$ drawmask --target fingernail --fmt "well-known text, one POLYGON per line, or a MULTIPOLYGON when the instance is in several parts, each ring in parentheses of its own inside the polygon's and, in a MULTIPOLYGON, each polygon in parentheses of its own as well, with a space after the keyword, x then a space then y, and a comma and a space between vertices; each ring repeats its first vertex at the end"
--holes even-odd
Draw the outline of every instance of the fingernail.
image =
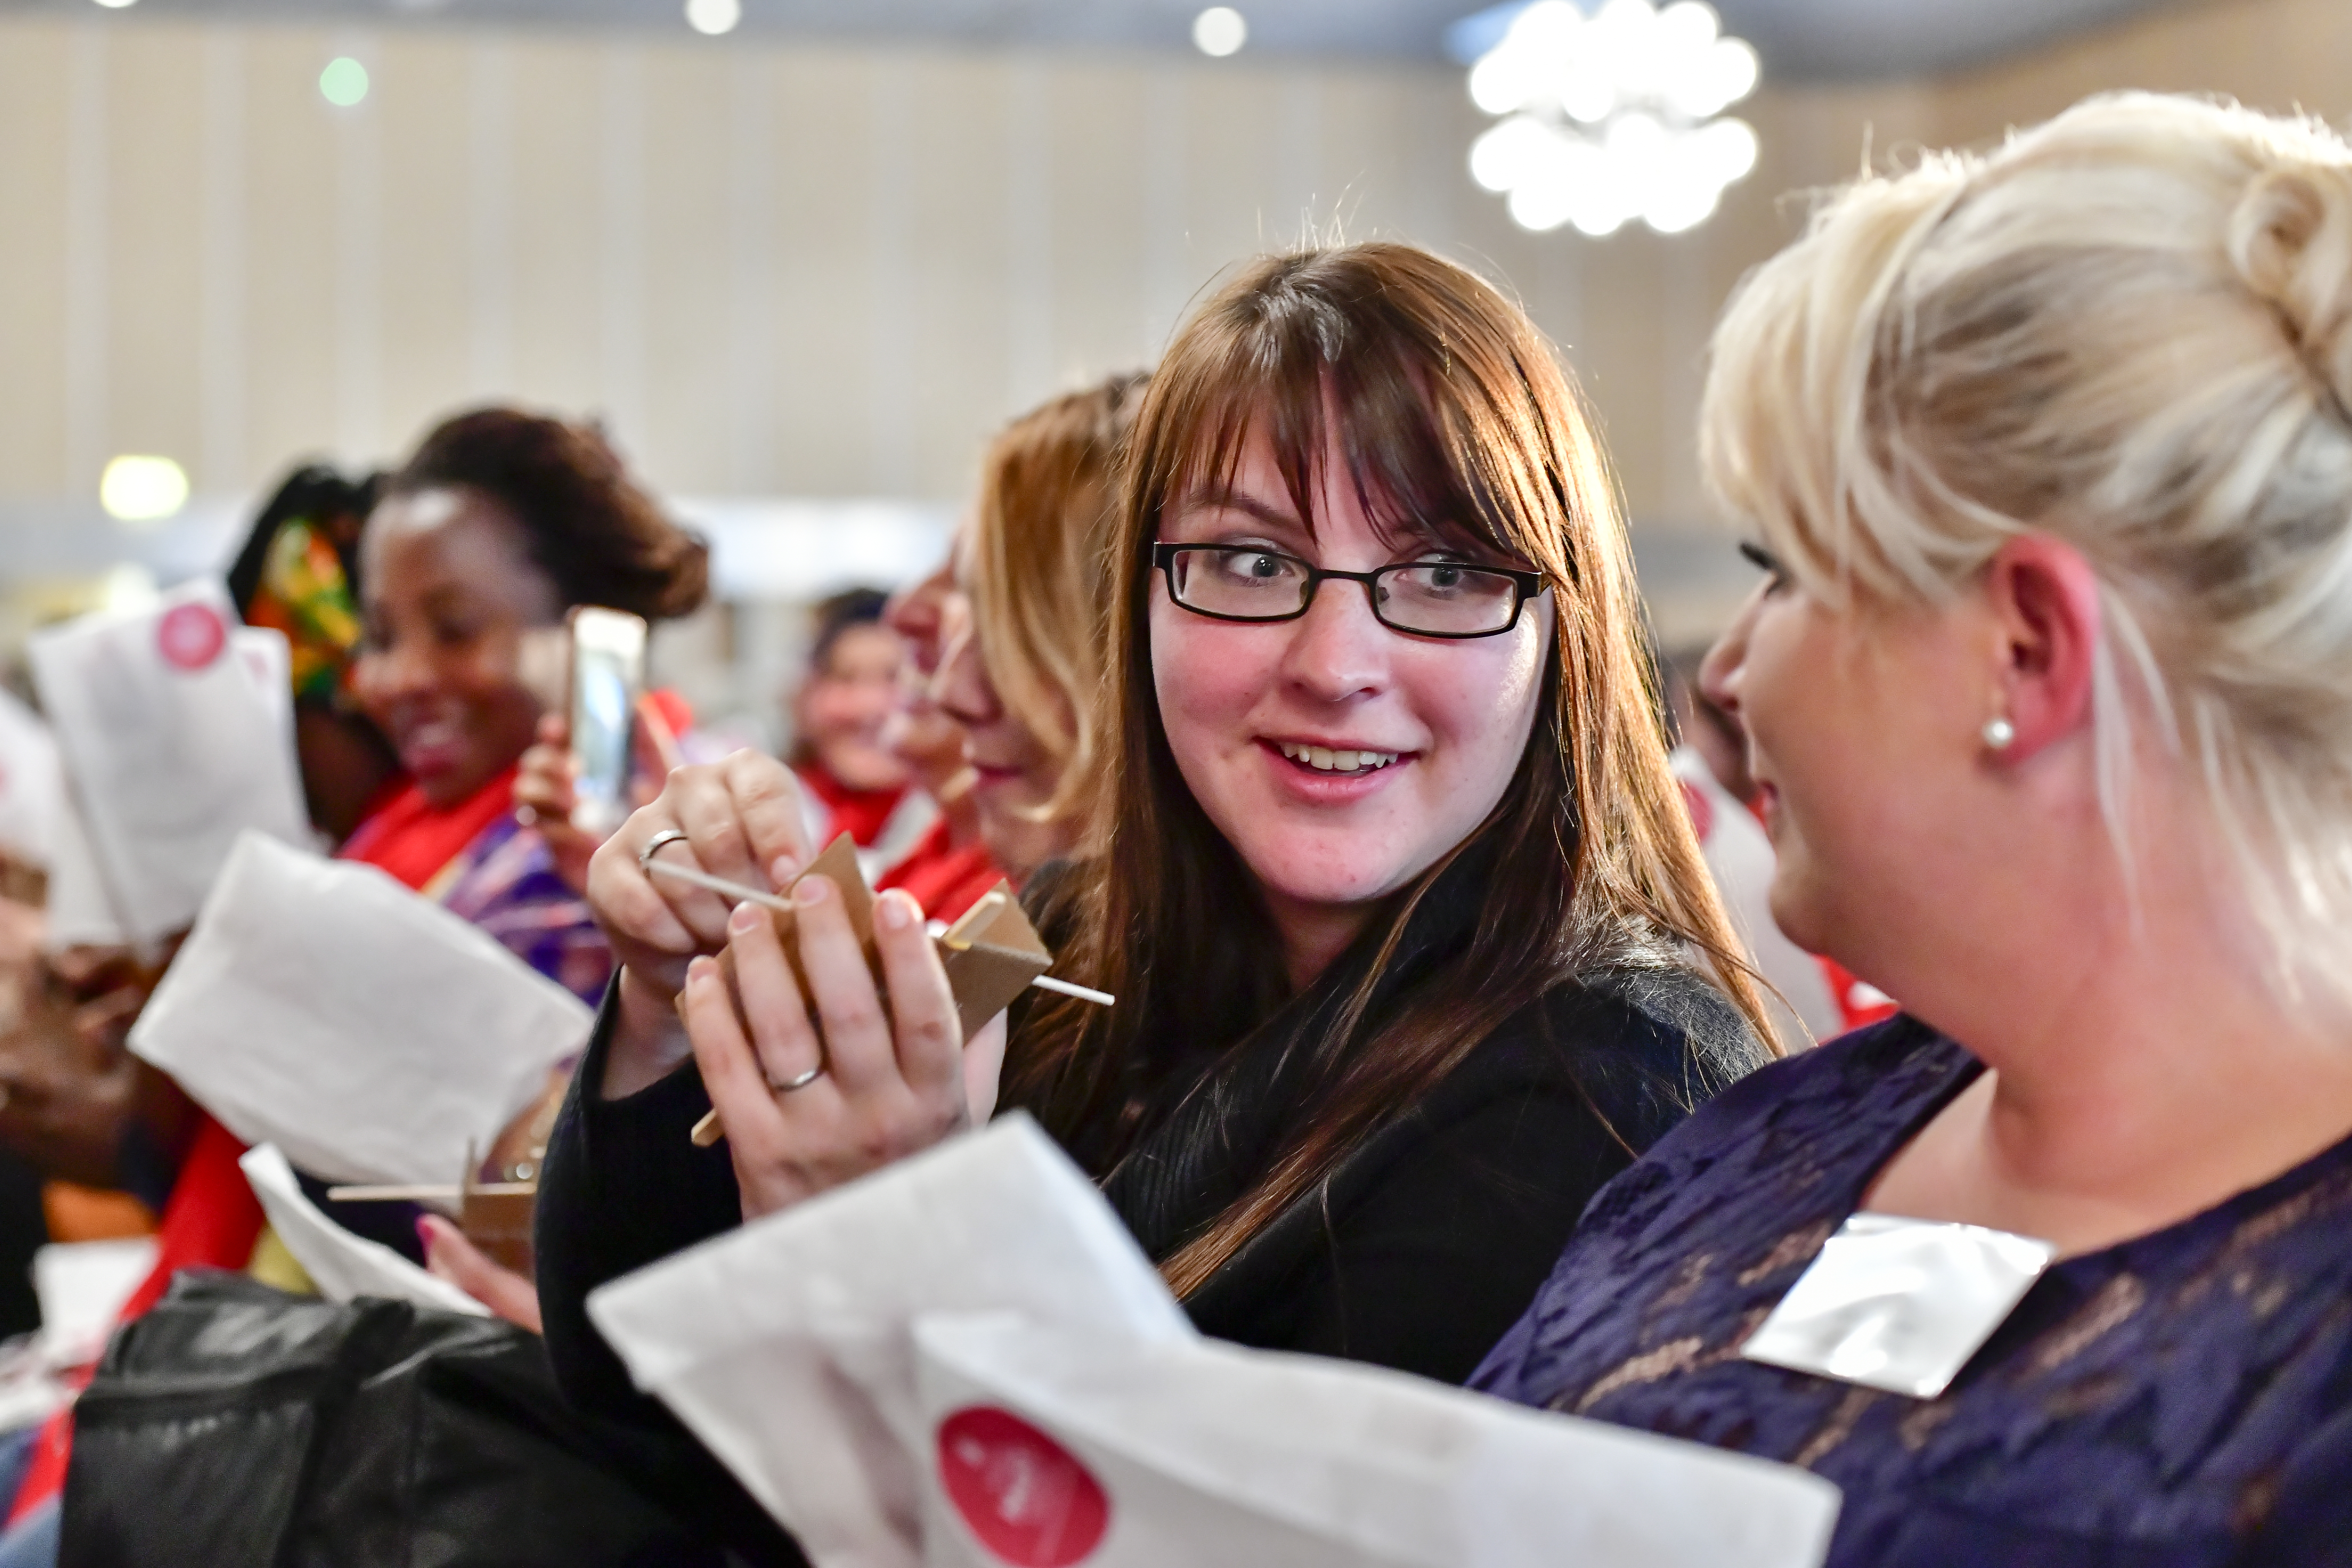
POLYGON ((730 931, 737 932, 748 932, 756 928, 762 917, 761 910, 746 901, 736 906, 730 915, 729 925, 730 931))
POLYGON ((777 858, 770 868, 771 885, 777 889, 788 888, 802 868, 795 858, 788 854, 777 858))
POLYGON ((919 911, 914 905, 911 896, 902 890, 893 889, 883 894, 877 901, 875 914, 876 923, 887 930, 904 931, 919 918, 919 911))
POLYGON ((828 879, 823 877, 811 877, 803 879, 793 889, 794 901, 803 908, 812 908, 824 901, 830 885, 828 879))
POLYGON ((429 1249, 434 1240, 430 1215, 419 1215, 415 1222, 415 1229, 420 1245, 429 1249))
POLYGON ((687 981, 689 986, 709 982, 716 973, 717 964, 715 960, 707 955, 698 955, 690 961, 687 972, 687 981))

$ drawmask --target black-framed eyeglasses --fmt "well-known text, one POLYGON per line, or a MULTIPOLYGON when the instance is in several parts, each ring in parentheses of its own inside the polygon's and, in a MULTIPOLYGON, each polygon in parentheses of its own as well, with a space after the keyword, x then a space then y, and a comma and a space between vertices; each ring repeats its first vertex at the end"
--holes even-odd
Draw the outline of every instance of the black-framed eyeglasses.
POLYGON ((1474 638, 1498 635, 1513 629, 1527 601, 1545 591, 1541 573, 1443 561, 1410 562, 1367 572, 1329 571, 1266 546, 1161 543, 1153 546, 1153 563, 1164 573, 1171 598, 1182 608, 1212 618, 1244 622, 1280 622, 1305 616, 1321 582, 1337 578, 1362 584, 1374 616, 1390 629, 1408 635, 1441 638, 1474 638))

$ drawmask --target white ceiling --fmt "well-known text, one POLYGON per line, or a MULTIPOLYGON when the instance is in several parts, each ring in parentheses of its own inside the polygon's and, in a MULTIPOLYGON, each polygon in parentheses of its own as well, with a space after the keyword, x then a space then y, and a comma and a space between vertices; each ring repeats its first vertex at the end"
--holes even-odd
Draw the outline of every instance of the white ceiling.
MULTIPOLYGON (((1977 64, 2178 0, 1713 0, 1729 30, 1756 44, 1770 75, 1785 79, 1849 79, 1929 74, 1977 64)), ((1202 0, 742 0, 744 21, 738 34, 898 41, 947 46, 1188 49, 1191 20, 1202 0)), ((363 25, 474 23, 529 26, 623 26, 685 30, 681 0, 139 0, 131 10, 101 11, 93 0, 0 0, 0 14, 89 15, 127 26, 149 18, 279 18, 363 25)), ((1248 53, 1433 59, 1444 58, 1447 27, 1479 9, 1477 0, 1235 0, 1250 24, 1248 53)))

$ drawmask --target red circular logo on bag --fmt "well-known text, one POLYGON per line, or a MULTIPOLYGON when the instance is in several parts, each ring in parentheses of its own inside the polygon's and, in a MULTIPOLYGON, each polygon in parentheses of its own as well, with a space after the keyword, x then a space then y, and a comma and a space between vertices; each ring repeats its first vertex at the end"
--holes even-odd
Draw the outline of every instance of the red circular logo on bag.
POLYGON ((1107 1531, 1111 1509, 1106 1492, 1086 1468, 1049 1436, 1004 1409, 973 1405, 950 1414, 938 1427, 939 1468, 945 1492, 972 1532, 993 1555, 1016 1568, 1069 1568, 1093 1553, 1107 1531))
POLYGON ((177 668, 192 671, 206 668, 219 656, 226 642, 226 630, 219 615, 209 605, 184 604, 167 611, 161 619, 157 634, 158 649, 165 661, 177 668))

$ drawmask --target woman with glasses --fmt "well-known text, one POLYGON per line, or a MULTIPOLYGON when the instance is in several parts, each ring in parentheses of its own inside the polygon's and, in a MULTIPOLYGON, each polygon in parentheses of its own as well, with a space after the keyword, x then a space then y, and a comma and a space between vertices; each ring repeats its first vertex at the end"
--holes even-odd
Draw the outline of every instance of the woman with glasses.
POLYGON ((1761 1060, 1768 1028, 1683 813, 1646 676, 1627 546, 1596 444, 1570 386, 1527 318, 1469 272, 1409 247, 1374 245, 1262 259, 1215 293, 1177 337, 1136 416, 1112 569, 1097 852, 1029 889, 1061 974, 1116 994, 1112 1008, 1035 994, 968 1043, 916 909, 887 893, 875 912, 887 1013, 830 886, 814 878, 798 889, 804 998, 763 914, 646 874, 640 857, 660 853, 735 881, 783 885, 808 858, 788 779, 756 758, 684 771, 599 854, 591 893, 625 964, 549 1158, 538 1253, 551 1351, 577 1398, 617 1409, 627 1383, 579 1310, 600 1280, 929 1145, 1005 1105, 1028 1109, 1094 1175, 1204 1330, 1247 1344, 1347 1356, 1458 1382, 1525 1304, 1589 1196, 1694 1105, 1761 1060), (688 1132, 715 1105, 727 1140, 697 1152, 688 1132), (742 1016, 710 954, 730 949, 742 1016))

